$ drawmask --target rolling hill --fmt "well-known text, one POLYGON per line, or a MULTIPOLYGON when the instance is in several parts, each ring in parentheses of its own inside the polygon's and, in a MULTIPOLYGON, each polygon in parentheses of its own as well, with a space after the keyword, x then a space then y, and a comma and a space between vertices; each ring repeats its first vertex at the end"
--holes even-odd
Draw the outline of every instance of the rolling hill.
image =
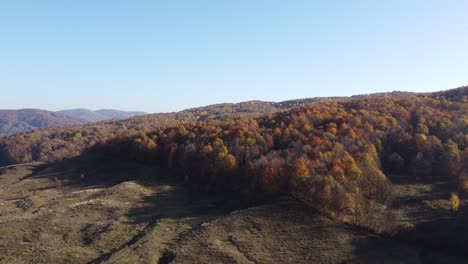
POLYGON ((445 92, 429 93, 384 93, 342 98, 323 98, 295 100, 280 103, 253 101, 234 104, 219 104, 172 113, 155 114, 75 126, 38 129, 0 139, 0 165, 39 161, 47 161, 0 167, 0 233, 7 234, 0 246, 0 263, 184 263, 467 263, 468 175, 468 90, 463 87, 445 92))
POLYGON ((48 111, 36 109, 23 109, 19 110, 0 110, 0 136, 5 136, 23 132, 36 129, 37 128, 82 124, 86 123, 86 121, 82 119, 74 117, 68 116, 64 114, 48 111))
POLYGON ((85 120, 89 122, 95 122, 114 119, 116 120, 129 118, 135 116, 141 115, 145 115, 145 112, 129 111, 123 111, 112 109, 104 109, 93 111, 88 109, 78 108, 80 109, 76 109, 62 110, 57 112, 68 116, 85 120))
MULTIPOLYGON (((225 121, 237 117, 256 118, 311 105, 319 105, 333 102, 342 103, 350 101, 359 102, 366 100, 381 100, 395 98, 432 98, 438 100, 454 100, 459 103, 463 103, 468 93, 468 87, 461 87, 449 90, 433 93, 418 93, 396 92, 354 96, 350 97, 322 97, 299 99, 277 102, 251 101, 236 103, 224 103, 188 109, 178 112, 141 115, 122 120, 106 120, 95 123, 83 124, 82 118, 78 122, 78 126, 57 127, 58 125, 51 127, 45 126, 41 129, 0 139, 0 165, 5 165, 35 161, 53 161, 78 155, 98 142, 102 142, 122 134, 131 134, 140 131, 150 131, 155 129, 178 125, 186 122, 225 121)), ((14 133, 24 132, 38 127, 33 126, 22 131, 18 128, 14 133)), ((97 114, 91 111, 77 111, 71 110, 79 115, 80 112, 97 114)))
MULTIPOLYGON (((72 157, 78 155, 83 151, 98 142, 104 141, 122 133, 130 133, 177 125, 184 122, 207 121, 222 121, 237 117, 254 118, 314 103, 347 100, 346 96, 335 98, 309 98, 279 102, 251 101, 236 103, 224 103, 188 109, 179 112, 139 115, 126 119, 120 119, 116 117, 132 114, 137 114, 141 112, 125 112, 114 110, 104 110, 92 111, 85 109, 79 109, 60 111, 59 116, 66 114, 66 117, 73 120, 78 119, 77 126, 60 127, 65 124, 36 127, 32 126, 27 129, 17 130, 0 141, 0 165, 28 162, 37 160, 44 161, 53 161, 59 159, 72 157), (103 118, 104 113, 109 120, 105 120, 93 123, 92 122, 103 118), (75 118, 69 117, 70 114, 75 118)), ((52 115, 57 113, 48 112, 52 115)))
POLYGON ((93 111, 86 109, 78 109, 64 110, 55 112, 51 111, 36 109, 21 109, 17 110, 0 110, 0 136, 6 136, 29 131, 40 128, 57 127, 63 126, 78 125, 106 120, 118 120, 146 114, 147 113, 141 112, 123 111, 111 109, 104 109, 93 111))

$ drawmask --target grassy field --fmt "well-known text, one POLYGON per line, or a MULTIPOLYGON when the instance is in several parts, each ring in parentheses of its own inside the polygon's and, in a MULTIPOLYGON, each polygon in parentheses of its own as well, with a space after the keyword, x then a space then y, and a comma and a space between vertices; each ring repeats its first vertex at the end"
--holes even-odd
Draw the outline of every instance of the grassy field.
MULTIPOLYGON (((396 240, 380 237, 348 225, 339 224, 312 212, 292 199, 284 198, 251 208, 230 212, 209 199, 194 199, 180 182, 170 178, 165 171, 135 163, 117 161, 97 156, 83 156, 78 158, 52 164, 34 163, 3 168, 0 177, 0 263, 449 263, 467 263, 463 259, 449 258, 445 254, 425 250, 396 240)), ((431 192, 437 187, 427 185, 397 186, 401 200, 431 192)), ((445 208, 445 204, 430 200, 425 206, 439 208, 445 208)), ((414 220, 409 208, 405 213, 410 222, 414 220)))
POLYGON ((466 193, 458 193, 460 198, 461 205, 457 213, 452 212, 450 199, 451 193, 458 191, 456 180, 449 180, 445 177, 435 178, 420 178, 410 175, 404 175, 400 176, 390 175, 393 185, 393 205, 389 209, 395 211, 399 217, 398 220, 403 228, 397 236, 397 238, 414 243, 423 245, 427 248, 445 251, 447 255, 466 255, 468 248, 468 197, 466 193))
POLYGON ((180 183, 167 177, 164 171, 134 163, 118 162, 100 157, 91 157, 87 156, 54 164, 33 163, 5 168, 0 176, 0 263, 100 263, 104 262, 125 263, 157 263, 167 245, 188 229, 227 212, 216 208, 211 200, 192 199, 180 183), (129 247, 135 250, 127 254, 129 247))

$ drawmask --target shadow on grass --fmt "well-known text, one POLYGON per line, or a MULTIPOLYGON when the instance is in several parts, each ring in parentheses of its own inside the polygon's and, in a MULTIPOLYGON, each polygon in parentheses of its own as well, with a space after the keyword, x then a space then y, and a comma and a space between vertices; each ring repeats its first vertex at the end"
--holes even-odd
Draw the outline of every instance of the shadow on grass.
MULTIPOLYGON (((206 216, 218 217, 225 214, 232 209, 219 204, 211 197, 192 196, 186 189, 182 182, 177 179, 170 177, 168 172, 163 169, 134 162, 124 161, 96 154, 86 154, 78 157, 38 168, 28 177, 51 179, 51 188, 58 187, 67 190, 81 190, 111 187, 127 181, 133 181, 143 186, 149 186, 156 190, 154 194, 143 196, 139 204, 131 207, 126 215, 130 223, 146 225, 146 228, 122 245, 102 255, 89 263, 99 263, 109 258, 116 252, 135 243, 154 227, 162 217, 176 219, 191 217, 206 216)), ((343 236, 349 232, 362 233, 361 238, 354 241, 355 253, 363 259, 377 260, 378 255, 369 255, 365 252, 374 251, 383 252, 390 251, 397 259, 402 258, 413 259, 411 253, 394 253, 401 251, 401 241, 390 239, 383 239, 351 226, 345 226, 332 222, 325 224, 319 221, 315 222, 316 214, 312 213, 302 205, 285 203, 280 205, 280 211, 264 211, 264 218, 272 219, 279 230, 288 226, 305 226, 305 233, 313 237, 331 237, 337 241, 341 238, 335 233, 336 228, 343 230, 343 236)), ((416 226, 410 233, 399 234, 398 239, 412 242, 413 245, 423 244, 438 250, 448 247, 468 253, 468 218, 463 207, 460 214, 452 220, 442 219, 416 226)), ((251 225, 247 227, 260 232, 262 227, 256 224, 256 215, 252 214, 249 219, 251 225)), ((445 185, 435 186, 435 191, 444 191, 445 185)), ((350 263, 371 263, 373 262, 352 261, 350 263)))
POLYGON ((139 224, 148 223, 152 221, 155 216, 169 218, 182 218, 200 214, 208 214, 220 211, 227 212, 216 205, 213 197, 205 196, 197 196, 189 193, 186 189, 184 185, 179 179, 169 176, 169 172, 165 169, 135 162, 120 160, 95 153, 88 153, 74 158, 65 160, 48 165, 38 167, 33 174, 27 177, 44 178, 49 179, 52 184, 41 189, 46 189, 59 187, 66 190, 82 190, 100 188, 109 188, 128 181, 134 182, 142 186, 150 187, 155 190, 153 195, 144 196, 137 206, 130 208, 127 216, 132 223, 139 224))
POLYGON ((27 177, 43 178, 47 178, 60 184, 61 188, 85 189, 110 187, 123 182, 133 180, 131 181, 146 182, 159 177, 166 177, 164 171, 156 169, 152 167, 132 162, 118 160, 98 154, 83 154, 83 155, 73 158, 46 165, 42 167, 38 167, 36 171, 27 177))
POLYGON ((396 236, 400 239, 422 245, 425 247, 436 250, 440 250, 448 254, 458 256, 456 255, 468 257, 468 206, 462 206, 456 215, 436 218, 416 224, 414 228, 400 233, 396 236))

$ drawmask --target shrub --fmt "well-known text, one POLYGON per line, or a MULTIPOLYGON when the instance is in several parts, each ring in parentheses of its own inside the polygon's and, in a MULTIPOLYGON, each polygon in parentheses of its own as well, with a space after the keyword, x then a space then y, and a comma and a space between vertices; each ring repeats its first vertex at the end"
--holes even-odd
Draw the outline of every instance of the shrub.
POLYGON ((19 200, 15 202, 16 207, 22 209, 24 211, 26 211, 33 206, 33 203, 31 199, 29 198, 24 198, 26 199, 19 200))
POLYGON ((451 209, 453 214, 454 213, 458 212, 460 206, 460 202, 458 194, 454 193, 452 193, 451 196, 450 200, 451 204, 451 209))
POLYGON ((464 192, 468 192, 468 179, 465 177, 463 177, 460 179, 459 186, 460 191, 464 192))

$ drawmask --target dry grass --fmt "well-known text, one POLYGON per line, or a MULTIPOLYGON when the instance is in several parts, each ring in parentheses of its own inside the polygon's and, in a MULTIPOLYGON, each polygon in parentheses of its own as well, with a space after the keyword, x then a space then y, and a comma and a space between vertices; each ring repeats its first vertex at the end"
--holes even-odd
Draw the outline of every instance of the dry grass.
MULTIPOLYGON (((7 169, 0 177, 0 263, 316 263, 424 263, 421 258, 424 254, 410 246, 390 239, 385 239, 353 227, 337 223, 313 213, 308 209, 289 199, 283 199, 269 204, 231 213, 215 206, 212 200, 194 200, 179 182, 169 179, 160 171, 139 164, 118 162, 95 157, 82 157, 48 166, 38 163, 18 166, 7 169)), ((433 190, 428 186, 403 187, 401 197, 423 195, 433 190)))

